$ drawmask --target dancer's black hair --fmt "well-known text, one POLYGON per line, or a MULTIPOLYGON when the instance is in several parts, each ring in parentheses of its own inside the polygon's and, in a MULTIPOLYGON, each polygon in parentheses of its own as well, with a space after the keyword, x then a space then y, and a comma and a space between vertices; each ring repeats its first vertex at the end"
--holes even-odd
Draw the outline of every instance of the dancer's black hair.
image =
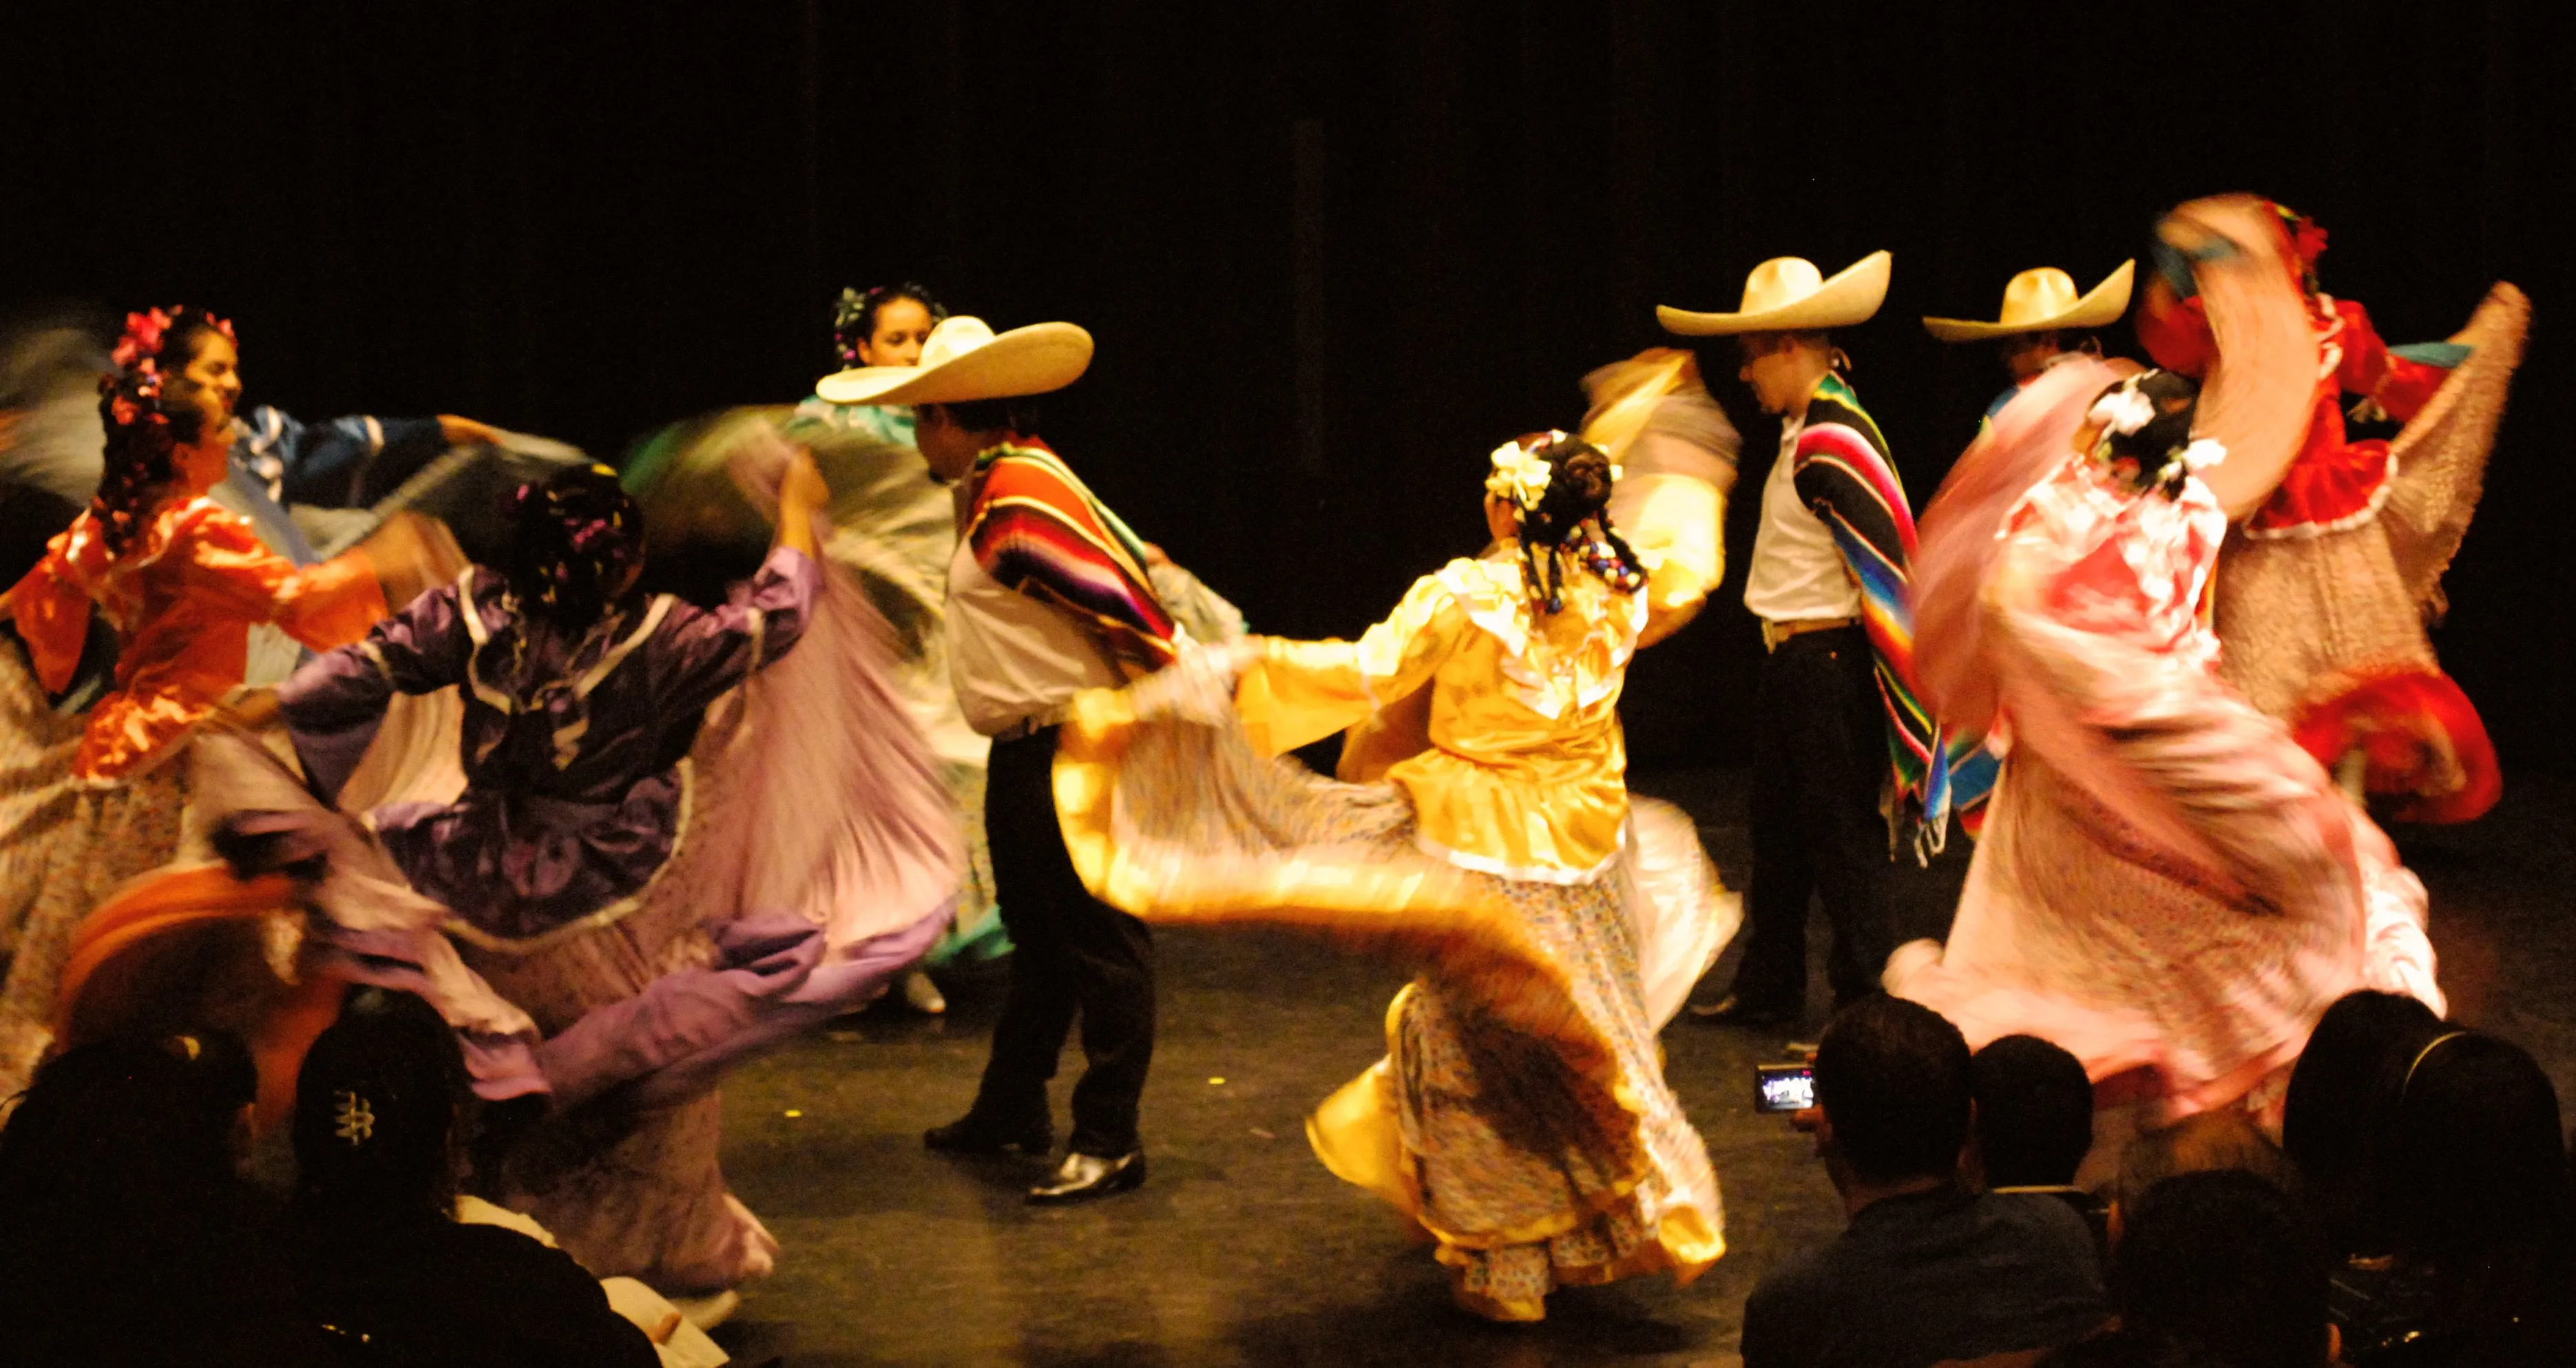
MULTIPOLYGON (((1578 437, 1561 436, 1532 452, 1550 464, 1549 484, 1535 508, 1519 507, 1519 538, 1525 584, 1532 599, 1552 614, 1563 610, 1564 557, 1571 556, 1619 590, 1630 593, 1643 584, 1644 570, 1635 553, 1610 523, 1606 509, 1615 480, 1608 454, 1578 437)), ((1525 450, 1535 441, 1546 441, 1547 433, 1521 439, 1525 450)))
POLYGON ((111 357, 119 369, 100 380, 100 414, 106 435, 101 479, 90 509, 111 554, 127 551, 148 525, 152 510, 176 474, 175 451, 200 439, 202 418, 195 405, 165 401, 165 378, 192 362, 207 335, 233 336, 230 324, 204 310, 182 305, 132 314, 111 357))
POLYGON ((519 487, 513 499, 514 534, 503 570, 521 607, 572 633, 586 630, 631 590, 632 575, 644 554, 644 524, 640 510, 608 467, 596 465, 568 466, 544 480, 519 487))
POLYGON ((906 281, 872 287, 864 292, 845 288, 835 306, 833 331, 836 357, 844 368, 862 366, 858 347, 873 338, 881 309, 896 300, 909 299, 922 305, 935 325, 949 316, 949 310, 926 287, 915 282, 906 281))

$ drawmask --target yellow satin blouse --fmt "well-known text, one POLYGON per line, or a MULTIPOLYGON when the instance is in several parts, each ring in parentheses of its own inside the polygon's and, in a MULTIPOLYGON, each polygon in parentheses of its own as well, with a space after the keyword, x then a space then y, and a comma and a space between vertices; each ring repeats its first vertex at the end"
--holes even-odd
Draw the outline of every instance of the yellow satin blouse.
POLYGON ((1648 594, 1621 594, 1587 573, 1572 576, 1560 614, 1542 614, 1528 601, 1518 557, 1455 561, 1417 582, 1390 616, 1354 642, 1265 639, 1263 655, 1244 670, 1235 699, 1253 746, 1278 755, 1349 727, 1428 683, 1430 746, 1384 772, 1414 800, 1423 847, 1457 866, 1517 879, 1584 884, 1604 872, 1620 850, 1626 807, 1624 739, 1615 710, 1626 667, 1650 618, 1648 594))

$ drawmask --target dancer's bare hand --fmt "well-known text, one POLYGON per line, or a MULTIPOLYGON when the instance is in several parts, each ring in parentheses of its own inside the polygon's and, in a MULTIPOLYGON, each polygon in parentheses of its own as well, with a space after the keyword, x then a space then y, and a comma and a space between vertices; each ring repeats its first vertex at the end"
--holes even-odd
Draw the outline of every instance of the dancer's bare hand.
POLYGON ((436 416, 444 439, 449 446, 500 445, 502 434, 496 429, 479 421, 450 414, 436 416))
POLYGON ((829 488, 808 448, 795 445, 782 480, 781 505, 799 504, 809 513, 827 506, 830 496, 829 488))

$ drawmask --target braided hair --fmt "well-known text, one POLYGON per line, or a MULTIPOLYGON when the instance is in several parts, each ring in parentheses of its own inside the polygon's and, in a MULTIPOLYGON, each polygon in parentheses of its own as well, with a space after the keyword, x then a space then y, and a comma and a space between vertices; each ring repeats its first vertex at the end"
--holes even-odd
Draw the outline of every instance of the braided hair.
POLYGON ((165 401, 164 388, 168 373, 186 367, 206 334, 234 337, 230 323, 204 310, 182 305, 127 315, 124 331, 110 357, 117 370, 100 380, 100 414, 106 434, 101 479, 90 510, 109 552, 121 555, 140 537, 165 489, 176 477, 175 452, 202 437, 202 415, 194 405, 165 401))
POLYGON ((948 317, 950 312, 925 286, 907 281, 873 287, 864 292, 843 288, 834 313, 834 341, 836 357, 845 369, 863 366, 859 348, 873 340, 881 308, 897 300, 909 299, 923 306, 934 325, 948 317))
POLYGON ((643 517, 611 468, 594 464, 565 467, 542 481, 520 486, 513 497, 514 532, 504 573, 519 604, 567 631, 580 632, 598 621, 626 592, 644 553, 643 517))
POLYGON ((1487 491, 1511 502, 1515 512, 1525 585, 1532 602, 1551 614, 1562 611, 1567 561, 1593 573, 1620 593, 1635 593, 1646 578, 1635 553, 1611 524, 1605 510, 1619 471, 1602 449, 1579 438, 1554 430, 1526 435, 1493 452, 1494 473, 1487 480, 1487 491))

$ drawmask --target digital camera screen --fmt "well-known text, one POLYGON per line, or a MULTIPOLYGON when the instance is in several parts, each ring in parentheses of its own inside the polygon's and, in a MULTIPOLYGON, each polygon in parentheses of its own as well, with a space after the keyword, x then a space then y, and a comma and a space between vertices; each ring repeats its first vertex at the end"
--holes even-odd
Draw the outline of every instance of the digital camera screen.
POLYGON ((1788 1112, 1806 1109, 1814 1106, 1814 1088, 1812 1067, 1804 1064, 1757 1065, 1757 1105, 1759 1110, 1770 1112, 1788 1112))

